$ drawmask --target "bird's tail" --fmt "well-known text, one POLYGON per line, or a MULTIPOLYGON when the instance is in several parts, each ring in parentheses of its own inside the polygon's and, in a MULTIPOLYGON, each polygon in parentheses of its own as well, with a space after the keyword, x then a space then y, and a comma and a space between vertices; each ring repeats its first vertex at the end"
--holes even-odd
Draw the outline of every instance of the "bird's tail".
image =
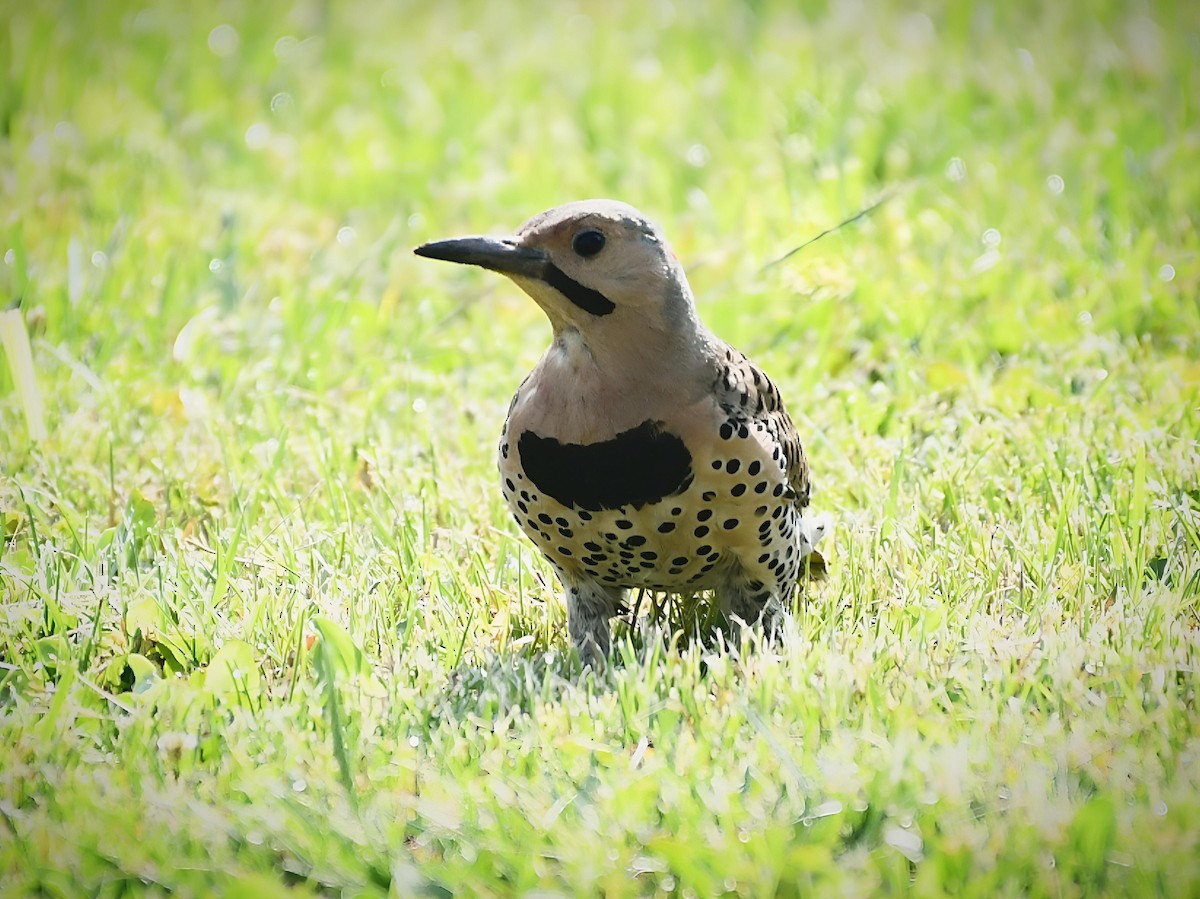
POLYGON ((800 518, 798 530, 798 539, 801 558, 805 559, 807 573, 810 578, 817 579, 824 577, 826 573, 826 563, 823 555, 816 547, 832 527, 832 521, 828 513, 810 514, 800 518))

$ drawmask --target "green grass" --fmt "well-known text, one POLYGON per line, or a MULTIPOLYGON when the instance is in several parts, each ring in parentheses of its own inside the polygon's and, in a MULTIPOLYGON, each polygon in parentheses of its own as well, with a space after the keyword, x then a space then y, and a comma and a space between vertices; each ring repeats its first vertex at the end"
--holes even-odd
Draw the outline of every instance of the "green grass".
POLYGON ((0 362, 0 893, 44 895, 186 893, 553 894, 1197 895, 1200 883, 1200 238, 1199 7, 1192 3, 929 6, 707 2, 609 5, 63 3, 7 4, 0 16, 0 282, 8 305, 5 360, 28 330, 39 400, 0 362), (614 664, 600 677, 577 671, 551 572, 509 522, 496 481, 493 452, 510 395, 549 339, 542 314, 509 283, 413 258, 415 243, 465 232, 507 230, 549 205, 593 195, 629 200, 660 221, 690 273, 703 317, 779 382, 813 460, 816 506, 835 515, 828 579, 808 589, 781 647, 682 645, 664 612, 619 629, 614 664), (764 271, 766 263, 891 191, 877 212, 764 271), (32 429, 23 403, 42 410, 47 434, 32 429))

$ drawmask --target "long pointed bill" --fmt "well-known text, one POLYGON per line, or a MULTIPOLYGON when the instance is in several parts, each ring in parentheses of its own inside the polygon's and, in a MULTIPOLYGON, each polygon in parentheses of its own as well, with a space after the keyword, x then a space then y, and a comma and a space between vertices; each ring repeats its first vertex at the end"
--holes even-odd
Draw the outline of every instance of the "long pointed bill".
POLYGON ((615 305, 601 293, 578 282, 568 276, 551 261, 548 255, 539 250, 520 246, 514 239, 480 236, 472 236, 425 243, 413 250, 418 256, 478 266, 504 274, 522 276, 540 280, 557 290, 572 303, 592 315, 603 316, 614 311, 615 305))
POLYGON ((431 242, 416 247, 414 251, 418 256, 464 264, 474 265, 505 274, 521 275, 540 279, 546 276, 549 260, 546 254, 538 250, 522 247, 510 238, 501 238, 482 236, 471 236, 431 242))

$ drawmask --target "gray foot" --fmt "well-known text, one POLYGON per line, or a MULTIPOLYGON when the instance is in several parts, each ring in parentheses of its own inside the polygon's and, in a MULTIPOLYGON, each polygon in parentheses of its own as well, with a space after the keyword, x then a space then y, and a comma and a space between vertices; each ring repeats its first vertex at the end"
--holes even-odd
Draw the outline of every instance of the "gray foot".
POLYGON ((599 671, 603 669, 610 647, 610 633, 609 620, 620 609, 623 591, 590 583, 565 585, 565 595, 568 617, 568 627, 571 638, 583 664, 599 671))
POLYGON ((718 591, 717 599, 722 618, 731 631, 735 628, 750 627, 759 627, 768 639, 775 639, 782 630, 784 606, 776 590, 755 581, 731 584, 718 591))

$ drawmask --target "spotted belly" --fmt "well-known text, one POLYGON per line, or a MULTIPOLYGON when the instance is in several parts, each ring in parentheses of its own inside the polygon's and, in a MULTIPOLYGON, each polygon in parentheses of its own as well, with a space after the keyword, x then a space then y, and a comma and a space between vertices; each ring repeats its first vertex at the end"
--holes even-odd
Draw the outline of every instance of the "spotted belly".
POLYGON ((646 424, 602 443, 579 446, 558 444, 528 433, 502 435, 499 462, 504 497, 518 525, 568 581, 594 580, 611 587, 687 592, 718 588, 735 576, 788 587, 795 579, 801 562, 796 542, 800 511, 787 494, 786 483, 777 461, 763 456, 761 445, 749 434, 724 441, 703 459, 694 456, 680 438, 646 424))

